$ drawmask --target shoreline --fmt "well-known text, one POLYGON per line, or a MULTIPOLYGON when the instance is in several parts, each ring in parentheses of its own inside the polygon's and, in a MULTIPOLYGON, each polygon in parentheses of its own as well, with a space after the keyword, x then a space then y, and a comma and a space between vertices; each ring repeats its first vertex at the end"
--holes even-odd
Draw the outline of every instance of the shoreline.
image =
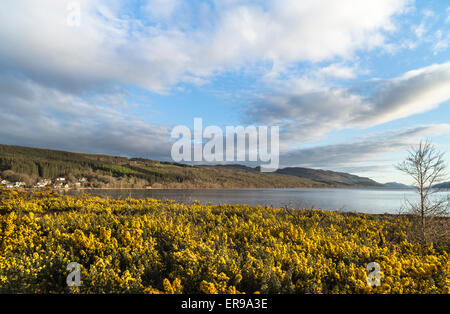
MULTIPOLYGON (((243 190, 241 189, 250 190, 254 190, 271 189, 275 190, 298 189, 373 189, 396 190, 415 190, 412 188, 396 188, 369 186, 330 186, 328 187, 222 187, 216 188, 194 187, 185 187, 179 188, 175 187, 165 188, 135 188, 131 187, 123 188, 108 188, 110 187, 102 188, 89 187, 81 188, 77 188, 57 189, 51 188, 51 190, 59 191, 78 190, 243 190)), ((45 190, 45 188, 29 188, 25 190, 45 190)))

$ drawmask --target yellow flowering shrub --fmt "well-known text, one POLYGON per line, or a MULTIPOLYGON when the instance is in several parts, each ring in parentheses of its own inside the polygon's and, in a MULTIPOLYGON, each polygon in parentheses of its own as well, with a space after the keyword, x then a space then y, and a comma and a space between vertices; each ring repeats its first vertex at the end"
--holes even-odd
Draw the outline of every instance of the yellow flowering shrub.
POLYGON ((198 202, 189 205, 152 199, 139 200, 135 199, 115 200, 87 196, 77 197, 62 196, 52 192, 23 192, 0 189, 0 293, 450 293, 450 268, 448 247, 437 247, 431 244, 425 246, 408 242, 405 234, 410 222, 403 217, 340 213, 320 210, 302 210, 288 212, 282 208, 251 207, 246 205, 202 205, 198 202), (81 287, 67 287, 67 266, 71 261, 81 264, 81 287), (366 268, 369 262, 378 262, 381 272, 381 286, 368 286, 366 268))

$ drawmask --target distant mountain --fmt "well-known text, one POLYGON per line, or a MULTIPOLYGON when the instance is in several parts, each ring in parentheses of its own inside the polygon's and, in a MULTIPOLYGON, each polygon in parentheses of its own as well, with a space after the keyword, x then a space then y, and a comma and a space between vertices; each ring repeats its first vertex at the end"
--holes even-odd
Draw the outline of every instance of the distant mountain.
POLYGON ((438 184, 434 185, 433 188, 439 188, 446 189, 450 189, 450 181, 446 182, 445 182, 438 184))
POLYGON ((372 187, 383 187, 383 185, 371 179, 350 174, 341 172, 337 172, 326 170, 314 169, 298 167, 287 167, 289 168, 278 169, 275 173, 290 175, 306 179, 308 179, 334 186, 349 186, 372 187))
POLYGON ((389 182, 384 184, 384 186, 388 188, 399 189, 410 189, 415 187, 408 185, 406 185, 401 183, 395 182, 389 182))

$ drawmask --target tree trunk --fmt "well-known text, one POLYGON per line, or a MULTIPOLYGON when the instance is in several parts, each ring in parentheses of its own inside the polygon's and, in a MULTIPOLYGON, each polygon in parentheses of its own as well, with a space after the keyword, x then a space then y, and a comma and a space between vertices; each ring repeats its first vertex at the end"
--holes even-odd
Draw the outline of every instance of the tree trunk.
POLYGON ((421 218, 421 231, 422 241, 425 245, 426 240, 425 235, 425 209, 425 198, 423 186, 422 186, 420 191, 421 199, 421 208, 420 212, 421 218))

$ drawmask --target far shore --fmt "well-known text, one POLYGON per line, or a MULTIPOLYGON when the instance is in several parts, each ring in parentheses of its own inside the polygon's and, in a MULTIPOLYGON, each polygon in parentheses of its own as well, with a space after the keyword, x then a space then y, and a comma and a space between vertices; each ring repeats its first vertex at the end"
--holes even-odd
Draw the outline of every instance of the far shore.
MULTIPOLYGON (((159 187, 155 188, 135 187, 90 187, 80 187, 58 188, 49 187, 37 188, 36 187, 28 188, 20 187, 22 188, 13 188, 14 190, 39 191, 51 190, 54 191, 72 191, 95 190, 237 190, 241 189, 252 190, 271 189, 275 190, 298 189, 369 189, 392 190, 414 190, 414 188, 401 188, 378 186, 328 186, 326 187, 211 187, 159 187)), ((450 189, 442 188, 439 190, 446 191, 450 191, 450 189)))
MULTIPOLYGON (((254 189, 254 190, 267 189, 281 190, 288 189, 377 189, 400 190, 404 190, 404 188, 390 188, 384 187, 354 186, 331 186, 327 187, 222 187, 218 188, 198 187, 188 187, 178 188, 174 187, 162 188, 117 188, 97 188, 93 187, 79 188, 56 189, 52 188, 52 190, 58 191, 79 190, 225 190, 254 189)), ((28 189, 31 190, 43 190, 41 189, 28 189)))

